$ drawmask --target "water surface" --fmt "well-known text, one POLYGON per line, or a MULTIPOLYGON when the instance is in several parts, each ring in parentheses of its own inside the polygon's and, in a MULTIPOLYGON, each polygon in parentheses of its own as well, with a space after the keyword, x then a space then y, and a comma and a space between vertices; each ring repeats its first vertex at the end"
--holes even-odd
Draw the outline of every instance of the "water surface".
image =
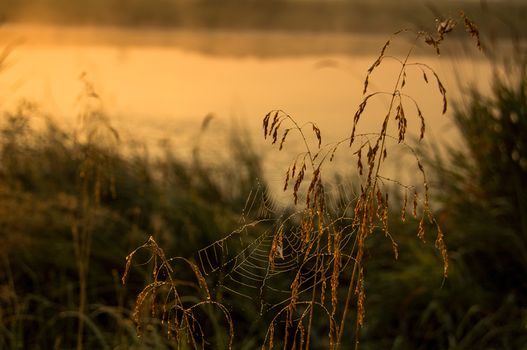
MULTIPOLYGON (((234 123, 242 125, 253 138, 257 147, 266 157, 275 161, 266 163, 273 182, 279 183, 290 156, 302 151, 302 143, 291 138, 287 145, 290 154, 277 157, 262 140, 261 121, 266 112, 276 109, 284 110, 302 124, 311 120, 321 128, 324 144, 349 137, 354 114, 363 97, 362 91, 365 75, 387 38, 372 35, 244 32, 207 32, 72 28, 13 26, 0 29, 2 45, 17 44, 7 60, 8 66, 0 75, 0 100, 4 109, 13 109, 21 99, 29 99, 62 123, 72 127, 77 123, 79 113, 84 107, 79 97, 86 93, 81 76, 92 84, 105 110, 118 130, 126 137, 143 141, 154 146, 160 140, 169 139, 184 155, 193 147, 203 118, 213 115, 213 128, 227 128, 234 123)), ((434 142, 448 142, 457 138, 448 115, 442 115, 442 97, 430 72, 426 83, 421 69, 417 66, 407 71, 405 91, 417 101, 427 121, 427 132, 434 142)), ((485 61, 469 56, 457 56, 456 60, 430 55, 425 49, 417 49, 411 62, 424 62, 434 69, 442 79, 451 103, 459 96, 458 82, 469 83, 474 81, 486 90, 491 72, 485 61)), ((400 65, 388 56, 371 77, 369 91, 391 91, 398 76, 400 65)), ((389 96, 380 96, 372 99, 360 122, 360 131, 365 133, 378 131, 389 104, 389 96)), ((404 102, 410 130, 419 130, 419 121, 413 101, 407 98, 404 102)), ((387 54, 402 58, 410 43, 402 37, 387 54)))

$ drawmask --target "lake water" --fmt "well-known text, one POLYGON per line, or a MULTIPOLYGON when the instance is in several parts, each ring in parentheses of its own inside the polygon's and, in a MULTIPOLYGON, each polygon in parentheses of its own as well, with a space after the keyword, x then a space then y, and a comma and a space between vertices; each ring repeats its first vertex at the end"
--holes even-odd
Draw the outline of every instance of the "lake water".
MULTIPOLYGON (((92 84, 113 124, 125 138, 136 139, 155 147, 159 140, 170 140, 184 156, 194 144, 202 121, 208 115, 214 116, 211 128, 229 129, 233 124, 241 125, 253 138, 256 146, 266 159, 279 159, 265 164, 272 182, 279 184, 291 155, 302 150, 300 141, 288 141, 290 154, 277 156, 263 140, 260 122, 267 112, 274 109, 284 110, 300 123, 313 121, 321 128, 324 143, 340 140, 349 136, 354 114, 362 98, 362 89, 365 75, 387 38, 375 36, 340 34, 320 34, 205 32, 72 28, 5 26, 0 29, 0 45, 16 44, 7 60, 8 66, 0 73, 0 101, 2 109, 12 109, 23 98, 36 102, 44 110, 66 125, 75 126, 79 112, 83 107, 79 100, 84 91, 81 74, 92 84)), ((458 96, 458 82, 475 83, 484 90, 488 89, 491 69, 483 59, 460 55, 455 59, 427 54, 418 48, 411 61, 425 63, 434 68, 441 78, 452 103, 458 96)), ((427 121, 427 134, 433 140, 443 142, 457 139, 449 117, 441 114, 442 99, 431 73, 427 85, 419 68, 407 72, 406 92, 418 102, 427 121)), ((398 74, 398 63, 388 58, 372 75, 369 86, 370 91, 392 89, 398 74)), ((385 115, 390 97, 380 96, 367 108, 360 125, 362 133, 377 131, 385 115)), ((410 129, 419 130, 419 124, 413 103, 409 100, 405 103, 410 129)), ((408 41, 401 38, 387 54, 399 57, 409 46, 408 41)), ((448 51, 460 51, 457 42, 448 51)), ((344 167, 349 158, 344 156, 341 163, 344 167)))

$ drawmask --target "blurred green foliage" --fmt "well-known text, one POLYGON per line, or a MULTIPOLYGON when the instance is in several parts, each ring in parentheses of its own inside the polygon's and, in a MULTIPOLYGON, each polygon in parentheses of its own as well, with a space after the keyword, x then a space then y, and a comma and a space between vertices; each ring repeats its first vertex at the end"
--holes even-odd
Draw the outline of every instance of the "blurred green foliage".
MULTIPOLYGON (((126 255, 153 235, 163 246, 169 256, 193 257, 198 248, 210 243, 238 227, 238 221, 255 178, 261 178, 260 160, 241 133, 232 132, 231 151, 225 148, 226 161, 216 167, 200 162, 197 155, 191 162, 180 160, 168 146, 159 157, 149 157, 144 148, 123 145, 101 111, 89 109, 80 130, 65 131, 31 104, 23 103, 16 111, 3 113, 0 130, 0 268, 0 349, 75 348, 77 321, 82 318, 85 324, 84 348, 129 348, 138 342, 130 315, 135 297, 150 278, 148 258, 134 266, 125 289, 120 280, 126 255), (87 306, 82 315, 78 310, 80 282, 86 278, 87 306), (86 275, 78 275, 82 264, 86 266, 86 275)), ((153 333, 145 346, 163 347, 166 340, 153 333)), ((193 271, 179 267, 176 271, 179 280, 191 280, 193 271)))

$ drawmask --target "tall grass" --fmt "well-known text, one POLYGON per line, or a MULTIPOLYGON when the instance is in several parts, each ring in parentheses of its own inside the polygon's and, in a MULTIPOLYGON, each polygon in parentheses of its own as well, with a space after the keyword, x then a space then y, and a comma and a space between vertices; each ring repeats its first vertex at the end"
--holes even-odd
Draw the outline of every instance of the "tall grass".
POLYGON ((521 203, 524 199, 520 178, 525 180, 525 170, 521 165, 525 135, 525 49, 516 45, 516 56, 504 55, 506 65, 496 57, 504 52, 489 50, 495 73, 491 82, 492 89, 488 92, 471 86, 454 106, 452 117, 462 137, 447 150, 423 149, 422 159, 429 169, 431 194, 438 219, 447 233, 445 241, 449 249, 449 276, 440 289, 437 282, 441 272, 433 265, 438 256, 429 246, 417 244, 408 238, 403 238, 398 242, 407 249, 401 251, 399 264, 392 264, 379 254, 367 263, 374 272, 369 279, 370 292, 367 302, 370 318, 363 330, 363 348, 426 349, 524 349, 527 342, 525 328, 525 305, 522 296, 525 286, 520 276, 525 274, 524 264, 525 234, 521 226, 527 212, 521 203), (395 295, 405 296, 398 300, 395 295))
MULTIPOLYGON (((247 225, 199 251, 200 265, 189 262, 193 270, 201 269, 201 273, 196 275, 202 295, 196 299, 196 294, 185 295, 189 303, 181 303, 184 297, 176 290, 175 276, 168 268, 169 262, 157 243, 151 239, 144 247, 151 249, 152 258, 161 257, 161 263, 153 266, 154 281, 147 285, 136 301, 139 309, 145 303, 162 322, 164 332, 180 346, 195 348, 204 346, 206 335, 200 323, 192 323, 194 309, 204 304, 233 303, 227 300, 213 300, 204 276, 217 276, 212 285, 219 290, 230 293, 230 298, 245 297, 260 304, 260 315, 267 323, 267 331, 260 344, 261 348, 326 348, 335 349, 359 347, 361 329, 365 324, 366 288, 366 257, 370 254, 368 243, 375 235, 383 234, 391 244, 393 256, 397 259, 399 252, 397 241, 390 224, 393 209, 397 210, 399 219, 404 222, 408 211, 416 225, 416 235, 424 242, 426 229, 430 224, 436 229, 435 245, 443 262, 443 280, 448 274, 448 257, 443 233, 430 208, 429 184, 422 162, 414 149, 405 143, 410 122, 416 126, 419 140, 425 136, 425 117, 421 111, 418 100, 405 92, 411 70, 420 72, 425 82, 438 91, 441 98, 441 114, 447 111, 446 90, 436 72, 428 64, 412 61, 412 53, 418 43, 428 44, 438 55, 444 38, 458 25, 454 19, 437 21, 435 33, 400 31, 385 43, 378 57, 368 70, 364 84, 363 98, 354 117, 349 137, 333 143, 323 144, 322 131, 313 123, 299 125, 292 116, 281 110, 270 111, 263 120, 264 136, 281 150, 287 146, 287 140, 295 133, 305 145, 305 151, 295 157, 285 176, 284 191, 291 188, 295 210, 277 214, 263 203, 268 215, 249 223, 250 227, 261 227, 265 233, 249 234, 247 225), (347 202, 331 198, 326 192, 325 170, 340 152, 351 152, 357 157, 356 196, 347 202), (407 185, 384 175, 383 168, 394 148, 404 148, 414 156, 422 183, 407 185), (360 134, 360 119, 370 103, 381 96, 388 96, 389 104, 377 134, 360 134), (400 63, 400 69, 390 90, 369 92, 369 81, 386 59, 400 63), (414 36, 406 55, 401 58, 389 55, 390 44, 400 35, 414 36), (168 285, 174 296, 155 293, 155 287, 168 285), (389 199, 394 189, 401 194, 398 208, 389 199), (228 252, 238 238, 242 243, 235 255, 228 252), (196 332, 202 345, 194 341, 196 332), (165 271, 163 279, 158 279, 161 270, 165 271)), ((469 34, 475 38, 477 47, 481 48, 478 29, 462 12, 460 18, 469 34)), ((232 322, 237 320, 227 316, 229 343, 222 345, 230 348, 233 335, 232 322)), ((138 326, 142 327, 144 321, 137 318, 138 326)), ((128 267, 135 251, 127 259, 128 267)))
MULTIPOLYGON (((229 165, 221 168, 208 167, 200 162, 183 161, 170 148, 155 157, 149 156, 142 146, 129 145, 120 138, 102 109, 93 88, 88 81, 83 95, 84 103, 78 129, 64 130, 34 105, 24 102, 13 112, 3 112, 0 132, 0 266, 0 348, 13 349, 38 348, 123 348, 153 346, 159 348, 169 345, 160 334, 151 333, 145 344, 138 342, 133 321, 133 298, 142 288, 143 281, 150 279, 147 265, 133 265, 126 289, 120 283, 124 257, 151 235, 171 254, 192 255, 196 246, 213 241, 217 234, 234 228, 245 203, 248 178, 261 177, 259 159, 243 138, 233 142, 229 165), (222 178, 214 174, 226 174, 239 191, 233 191, 222 178), (234 148, 237 142, 246 146, 234 148)), ((178 269, 178 280, 192 278, 186 268, 178 269)), ((232 136, 244 133, 234 131, 232 136)))
POLYGON ((454 120, 462 136, 463 144, 461 148, 451 148, 445 157, 435 157, 436 180, 442 190, 437 195, 445 225, 450 231, 449 245, 455 254, 458 267, 457 278, 463 283, 472 286, 470 295, 461 290, 459 300, 456 304, 459 314, 446 310, 445 314, 455 320, 462 318, 465 329, 456 331, 455 338, 461 348, 524 348, 527 343, 525 327, 526 304, 520 295, 525 295, 526 287, 522 277, 526 274, 527 258, 527 197, 525 192, 527 163, 526 152, 526 128, 527 84, 525 47, 519 41, 514 56, 508 57, 506 62, 494 61, 496 69, 492 79, 492 88, 489 96, 473 88, 467 92, 468 98, 465 103, 457 106, 454 113, 454 120))

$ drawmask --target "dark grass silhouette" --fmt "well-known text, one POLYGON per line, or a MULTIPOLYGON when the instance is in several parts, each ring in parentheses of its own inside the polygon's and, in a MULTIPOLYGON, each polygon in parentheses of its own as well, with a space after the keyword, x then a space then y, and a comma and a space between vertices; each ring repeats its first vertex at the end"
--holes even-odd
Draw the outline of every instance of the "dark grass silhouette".
MULTIPOLYGON (((392 233, 390 223, 394 209, 398 211, 398 217, 405 222, 407 209, 415 221, 417 236, 424 242, 427 225, 435 228, 435 245, 443 261, 443 280, 448 274, 448 256, 443 233, 430 208, 429 185, 422 162, 414 149, 405 143, 409 121, 418 126, 418 139, 425 137, 425 119, 416 98, 405 94, 408 70, 420 71, 425 82, 438 91, 442 100, 441 115, 447 111, 446 90, 436 72, 427 64, 411 61, 416 43, 423 42, 438 54, 446 36, 458 25, 454 19, 437 20, 435 32, 405 30, 397 32, 383 47, 378 57, 368 70, 364 84, 364 97, 353 119, 349 138, 325 145, 321 130, 313 123, 298 125, 292 116, 281 110, 270 111, 263 120, 264 136, 280 150, 287 146, 287 139, 296 134, 304 143, 305 151, 295 157, 285 176, 284 191, 291 187, 295 209, 278 215, 264 200, 265 218, 246 222, 242 228, 198 251, 202 272, 197 278, 203 284, 205 274, 214 276, 214 288, 231 293, 230 298, 244 297, 260 304, 260 316, 268 326, 261 348, 336 348, 359 347, 360 332, 365 323, 365 274, 366 246, 371 237, 383 234, 390 242, 395 260, 399 253, 397 239, 392 233), (339 152, 352 152, 357 158, 356 196, 347 202, 331 199, 325 192, 324 172, 339 152), (383 166, 396 146, 407 149, 414 157, 422 182, 416 185, 407 185, 383 175, 383 166), (389 96, 389 105, 378 133, 361 135, 359 122, 367 106, 383 95, 389 96), (374 71, 388 58, 401 64, 392 90, 368 92, 368 85, 374 71), (388 54, 391 41, 402 35, 414 36, 414 40, 405 56, 399 58, 388 54), (399 207, 389 201, 389 195, 394 189, 401 194, 399 207), (242 242, 234 252, 229 243, 236 240, 242 242), (340 211, 330 203, 340 201, 340 211), (253 227, 261 229, 254 233, 253 227)), ((160 282, 158 275, 167 265, 154 265, 154 281, 144 288, 149 297, 147 305, 161 322, 165 333, 172 337, 178 346, 205 347, 207 335, 201 323, 189 323, 196 306, 220 302, 212 298, 207 289, 201 297, 184 305, 173 281, 175 277, 169 269, 160 282), (151 291, 160 283, 169 285, 174 295, 161 294, 161 298, 151 291)), ((481 48, 479 33, 473 22, 461 12, 460 18, 467 32, 476 39, 476 47, 481 48)), ((152 257, 165 255, 154 240, 144 246, 151 248, 152 257)), ((236 319, 226 317, 229 325, 229 342, 222 345, 231 348, 232 322, 236 333, 236 319)), ((136 301, 139 308, 146 302, 142 292, 136 301)), ((138 327, 144 327, 143 320, 137 319, 138 327)), ((191 262, 192 270, 200 268, 191 262)), ((220 300, 226 305, 232 301, 220 300)))

